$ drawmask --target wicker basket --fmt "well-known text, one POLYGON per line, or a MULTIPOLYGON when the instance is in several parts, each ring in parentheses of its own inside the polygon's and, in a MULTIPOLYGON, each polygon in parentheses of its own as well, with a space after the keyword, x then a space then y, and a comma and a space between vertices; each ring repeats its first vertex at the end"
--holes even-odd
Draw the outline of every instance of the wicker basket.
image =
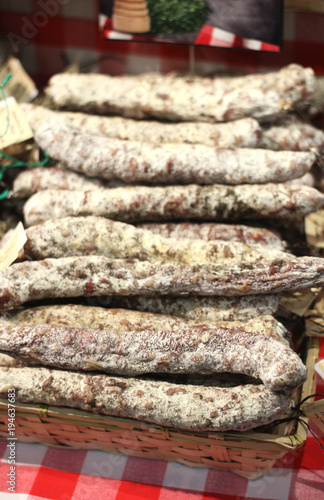
POLYGON ((308 11, 319 12, 324 13, 324 0, 285 0, 285 6, 286 10, 308 11))
MULTIPOLYGON (((271 433, 256 431, 252 432, 197 433, 171 429, 133 420, 99 415, 67 408, 42 405, 21 404, 16 403, 16 411, 15 434, 19 441, 28 442, 36 442, 48 445, 74 449, 94 449, 145 458, 178 462, 189 466, 213 468, 234 472, 249 479, 256 479, 273 466, 276 460, 281 458, 287 453, 300 447, 306 440, 307 432, 302 422, 277 425, 271 433)), ((314 366, 319 354, 319 340, 312 337, 309 341, 306 364, 310 375, 295 400, 298 401, 315 392, 315 375, 314 366)), ((7 438, 8 412, 7 400, 0 400, 0 437, 7 438)))

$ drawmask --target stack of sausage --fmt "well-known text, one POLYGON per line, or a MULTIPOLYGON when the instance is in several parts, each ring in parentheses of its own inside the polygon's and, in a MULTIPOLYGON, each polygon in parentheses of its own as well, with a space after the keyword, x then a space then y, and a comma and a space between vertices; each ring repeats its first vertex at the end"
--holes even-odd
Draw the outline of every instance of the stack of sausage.
POLYGON ((324 206, 324 195, 312 187, 311 169, 316 160, 317 149, 324 145, 324 133, 291 117, 293 112, 306 104, 316 89, 312 70, 293 65, 276 73, 217 79, 154 75, 123 77, 63 74, 52 77, 48 91, 59 111, 24 104, 38 145, 58 163, 53 167, 28 170, 16 177, 12 196, 25 198, 24 215, 28 240, 24 248, 27 259, 0 273, 0 351, 17 357, 19 361, 1 369, 0 396, 10 387, 16 387, 16 400, 74 407, 104 414, 133 418, 194 431, 247 430, 273 421, 289 409, 292 393, 307 377, 306 367, 290 345, 287 331, 275 318, 281 292, 324 285, 324 259, 312 257, 296 257, 286 251, 283 240, 274 232, 237 222, 270 219, 293 221, 324 206), (29 301, 74 297, 109 297, 111 309, 83 304, 28 306, 29 301), (124 117, 97 116, 114 113, 124 117), (145 118, 169 121, 139 121, 145 118))

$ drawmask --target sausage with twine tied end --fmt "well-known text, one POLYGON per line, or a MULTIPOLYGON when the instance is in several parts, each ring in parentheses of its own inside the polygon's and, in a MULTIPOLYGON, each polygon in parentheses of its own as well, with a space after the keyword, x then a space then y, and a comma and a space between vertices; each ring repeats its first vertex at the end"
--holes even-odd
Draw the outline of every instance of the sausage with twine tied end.
POLYGON ((102 414, 131 418, 156 424, 195 431, 208 431, 246 430, 269 423, 277 418, 289 409, 291 396, 280 392, 273 392, 263 385, 242 385, 231 388, 205 387, 200 386, 175 384, 165 382, 136 379, 128 379, 103 375, 95 375, 43 368, 2 368, 0 372, 0 397, 4 398, 8 397, 8 388, 14 388, 16 401, 27 403, 41 403, 49 405, 70 407, 102 414))
POLYGON ((50 219, 57 219, 69 216, 100 216, 125 222, 166 221, 189 219, 197 221, 215 221, 274 218, 279 219, 296 218, 316 211, 324 205, 324 195, 315 189, 307 186, 289 186, 281 184, 266 184, 264 185, 242 185, 229 187, 221 185, 205 186, 190 185, 184 186, 151 187, 143 186, 131 186, 82 192, 74 191, 72 196, 70 192, 59 190, 40 191, 32 196, 26 203, 24 207, 25 224, 29 226, 40 224, 50 219))
POLYGON ((193 121, 222 122, 247 117, 252 117, 262 121, 276 118, 283 115, 306 102, 315 92, 316 82, 313 70, 292 64, 276 72, 265 74, 253 74, 241 77, 217 78, 206 78, 148 73, 134 76, 113 77, 95 74, 56 74, 50 80, 47 92, 58 108, 102 114, 116 114, 134 118, 145 118, 154 117, 176 121, 193 121))
POLYGON ((109 180, 117 180, 128 183, 167 184, 188 184, 192 183, 203 184, 253 184, 274 182, 278 183, 300 177, 309 171, 316 158, 313 152, 272 151, 259 149, 235 149, 213 148, 204 145, 170 144, 157 145, 143 142, 124 141, 96 136, 59 122, 52 121, 41 126, 35 134, 36 143, 53 158, 60 161, 70 169, 84 174, 90 177, 99 177, 109 180))
POLYGON ((125 295, 187 295, 192 294, 202 296, 214 295, 233 296, 278 293, 282 291, 290 291, 324 285, 324 259, 313 257, 305 257, 257 261, 252 263, 241 261, 229 261, 217 264, 180 264, 127 260, 114 260, 104 257, 85 256, 17 263, 2 271, 0 285, 0 311, 14 308, 28 301, 48 298, 89 296, 125 295))

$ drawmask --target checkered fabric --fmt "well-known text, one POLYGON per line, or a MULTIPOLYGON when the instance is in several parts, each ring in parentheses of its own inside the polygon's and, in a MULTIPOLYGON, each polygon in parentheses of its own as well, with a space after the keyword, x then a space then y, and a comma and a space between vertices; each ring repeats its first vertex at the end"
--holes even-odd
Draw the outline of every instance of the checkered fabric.
MULTIPOLYGON (((40 88, 45 85, 52 74, 63 71, 66 65, 80 59, 82 70, 118 75, 124 73, 133 74, 149 71, 167 72, 172 70, 188 71, 190 66, 189 47, 185 45, 177 45, 165 43, 149 43, 141 41, 118 41, 116 33, 114 39, 104 40, 99 33, 98 22, 98 5, 96 0, 0 0, 0 30, 20 53, 21 62, 40 88), (50 3, 53 7, 51 12, 49 8, 50 3)), ((195 70, 199 73, 208 74, 221 71, 263 71, 281 67, 292 62, 313 67, 318 74, 324 74, 324 59, 321 55, 324 47, 324 15, 314 13, 294 12, 286 12, 284 26, 284 49, 279 53, 262 52, 242 49, 248 44, 259 44, 259 42, 246 42, 228 33, 207 26, 201 33, 202 42, 206 39, 215 38, 222 39, 223 48, 206 47, 198 45, 194 47, 195 59, 195 70), (229 43, 238 48, 227 49, 229 43)))
MULTIPOLYGON (((129 457, 97 451, 73 450, 66 450, 34 444, 16 443, 16 498, 20 500, 34 500, 41 498, 52 500, 86 500, 94 498, 106 500, 138 500, 142 499, 159 500, 241 500, 245 499, 290 500, 322 500, 324 488, 324 464, 323 451, 310 432, 306 443, 303 447, 290 453, 276 462, 273 469, 256 481, 250 481, 232 473, 202 468, 191 468, 175 463, 129 457)), ((0 498, 15 498, 15 494, 6 495, 9 467, 7 460, 9 453, 6 441, 0 441, 0 498)), ((324 380, 317 375, 317 393, 324 393, 324 380)), ((312 430, 323 442, 324 436, 316 426, 310 422, 312 430)), ((324 360, 324 338, 321 344, 320 358, 324 360)))
MULTIPOLYGON (((240 37, 232 33, 225 30, 208 25, 204 25, 200 31, 194 43, 196 45, 232 48, 242 48, 259 51, 279 52, 281 47, 274 45, 255 40, 240 37)), ((99 19, 99 29, 103 37, 109 40, 119 40, 153 42, 158 42, 158 39, 143 37, 114 31, 112 25, 111 18, 100 14, 99 19)), ((170 43, 167 39, 164 43, 170 43)))

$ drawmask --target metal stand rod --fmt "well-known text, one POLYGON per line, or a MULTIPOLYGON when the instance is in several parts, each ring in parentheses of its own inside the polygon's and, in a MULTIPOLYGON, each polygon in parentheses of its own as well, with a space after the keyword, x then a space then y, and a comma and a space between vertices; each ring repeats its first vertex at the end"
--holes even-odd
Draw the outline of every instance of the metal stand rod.
POLYGON ((190 45, 189 48, 189 70, 190 74, 194 75, 195 73, 195 47, 194 45, 190 45))

